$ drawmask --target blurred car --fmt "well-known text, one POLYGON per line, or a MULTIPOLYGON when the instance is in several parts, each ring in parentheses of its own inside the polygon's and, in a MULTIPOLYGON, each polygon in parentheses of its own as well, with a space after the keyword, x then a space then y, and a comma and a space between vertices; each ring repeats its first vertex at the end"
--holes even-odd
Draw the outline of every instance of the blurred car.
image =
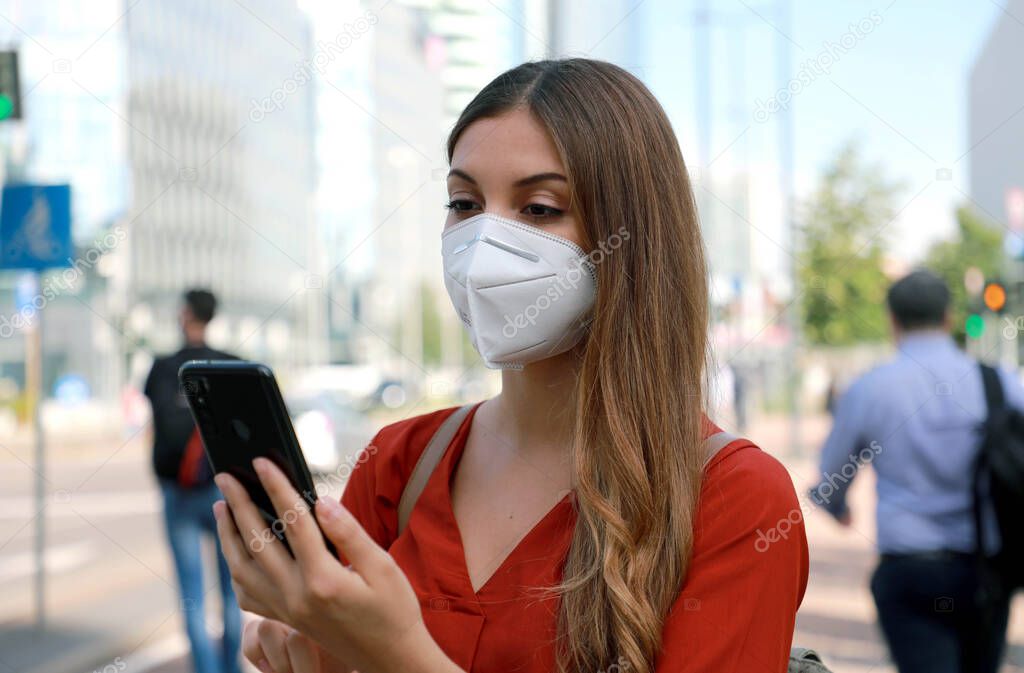
POLYGON ((397 409, 412 401, 418 397, 418 388, 409 382, 394 378, 384 378, 378 385, 375 390, 365 401, 369 408, 378 407, 384 407, 388 409, 397 409))
POLYGON ((334 472, 347 461, 352 461, 361 449, 367 446, 375 432, 374 424, 343 395, 325 391, 286 396, 286 402, 299 443, 311 472, 318 474, 334 472))

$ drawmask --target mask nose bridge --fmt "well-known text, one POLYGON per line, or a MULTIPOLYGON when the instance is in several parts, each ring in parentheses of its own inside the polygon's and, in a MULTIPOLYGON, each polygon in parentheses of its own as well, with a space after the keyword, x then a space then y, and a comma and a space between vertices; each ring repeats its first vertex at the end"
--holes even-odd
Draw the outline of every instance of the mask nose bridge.
POLYGON ((515 255, 532 262, 536 263, 540 261, 540 256, 532 252, 501 240, 491 235, 484 233, 477 233, 473 238, 459 245, 452 250, 453 255, 464 253, 477 243, 486 243, 504 251, 515 255))

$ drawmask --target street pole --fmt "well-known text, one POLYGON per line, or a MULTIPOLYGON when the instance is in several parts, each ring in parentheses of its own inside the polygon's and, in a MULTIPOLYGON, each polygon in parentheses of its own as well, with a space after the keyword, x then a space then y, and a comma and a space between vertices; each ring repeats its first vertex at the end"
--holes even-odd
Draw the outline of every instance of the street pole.
POLYGON ((549 0, 547 7, 547 58, 557 58, 561 55, 562 43, 561 29, 562 19, 564 9, 561 5, 562 0, 549 0))
POLYGON ((708 0, 698 0, 695 12, 695 97, 698 133, 698 149, 700 157, 701 174, 700 178, 707 183, 710 179, 709 165, 711 161, 712 124, 711 51, 711 15, 708 0))
MULTIPOLYGON (((35 626, 38 631, 43 631, 46 621, 45 602, 45 497, 45 441, 41 410, 43 383, 42 377, 43 339, 43 310, 40 306, 34 313, 32 326, 26 335, 26 392, 32 408, 35 452, 35 481, 34 485, 35 513, 35 529, 34 552, 35 626)), ((34 293, 37 297, 41 286, 41 272, 33 272, 34 293)))
MULTIPOLYGON (((799 247, 799 231, 793 216, 794 164, 793 107, 779 115, 780 187, 782 203, 782 226, 788 229, 791 259, 790 265, 791 301, 786 312, 787 322, 790 333, 786 361, 790 408, 790 453, 795 456, 802 456, 800 376, 798 362, 800 353, 801 317, 799 297, 799 269, 797 258, 799 247)), ((779 90, 788 89, 787 82, 791 72, 791 55, 788 36, 791 30, 791 0, 778 0, 778 8, 780 28, 777 32, 778 56, 777 61, 779 90)))

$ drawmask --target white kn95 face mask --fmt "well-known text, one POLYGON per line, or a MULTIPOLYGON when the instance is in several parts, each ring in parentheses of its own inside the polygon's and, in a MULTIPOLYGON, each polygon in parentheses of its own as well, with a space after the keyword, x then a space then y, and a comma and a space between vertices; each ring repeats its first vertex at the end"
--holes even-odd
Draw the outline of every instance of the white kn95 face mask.
POLYGON ((472 342, 487 367, 494 369, 521 369, 524 365, 565 352, 577 344, 585 333, 596 295, 596 276, 585 252, 572 242, 533 226, 487 213, 481 213, 446 229, 441 236, 445 285, 455 309, 468 330, 472 342))

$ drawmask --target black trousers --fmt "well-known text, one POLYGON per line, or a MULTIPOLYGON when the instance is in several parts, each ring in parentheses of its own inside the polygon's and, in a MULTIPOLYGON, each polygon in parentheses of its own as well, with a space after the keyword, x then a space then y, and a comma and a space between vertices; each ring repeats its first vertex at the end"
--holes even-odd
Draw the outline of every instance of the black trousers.
POLYGON ((987 600, 983 598, 982 581, 975 558, 968 554, 947 553, 930 555, 883 555, 872 577, 871 586, 881 625, 893 659, 900 673, 996 673, 1005 648, 1010 597, 998 591, 989 591, 987 600))

